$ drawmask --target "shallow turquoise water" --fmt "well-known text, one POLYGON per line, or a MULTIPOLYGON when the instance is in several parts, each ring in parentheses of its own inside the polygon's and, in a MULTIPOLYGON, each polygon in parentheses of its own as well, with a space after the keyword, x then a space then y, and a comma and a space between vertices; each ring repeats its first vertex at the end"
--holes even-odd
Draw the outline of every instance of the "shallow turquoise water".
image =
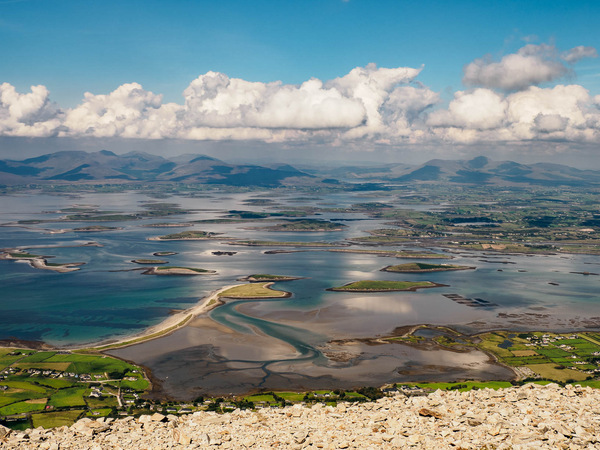
MULTIPOLYGON (((96 240, 103 247, 33 248, 32 253, 54 255, 52 262, 86 262, 80 271, 64 274, 32 269, 26 264, 0 260, 1 295, 0 337, 47 341, 52 344, 63 345, 94 341, 130 334, 164 319, 172 309, 186 308, 210 292, 252 273, 273 273, 307 277, 301 280, 275 285, 293 293, 292 298, 273 302, 255 302, 248 306, 256 318, 288 318, 311 311, 324 311, 306 321, 329 321, 332 335, 371 336, 376 329, 379 334, 401 325, 419 323, 444 323, 470 329, 468 324, 475 321, 499 322, 498 313, 517 314, 533 311, 552 315, 551 329, 573 328, 571 320, 600 315, 599 277, 574 274, 570 272, 600 271, 600 258, 591 256, 525 256, 503 255, 499 258, 512 264, 491 263, 495 257, 476 253, 456 255, 452 263, 478 266, 477 270, 423 274, 395 274, 378 271, 384 266, 401 262, 394 258, 330 252, 316 250, 268 255, 262 254, 267 248, 226 245, 220 241, 152 242, 148 237, 175 231, 143 227, 145 223, 189 220, 219 216, 221 209, 266 209, 243 205, 250 194, 231 194, 199 199, 170 198, 184 207, 202 210, 189 215, 171 218, 108 224, 124 227, 120 232, 47 234, 43 229, 72 228, 89 224, 71 223, 31 225, 29 229, 0 227, 0 247, 57 245, 70 246, 96 240), (325 292, 327 288, 359 279, 427 279, 450 286, 411 293, 394 293, 369 295, 325 292), (167 257, 170 265, 201 267, 219 271, 217 275, 190 277, 141 276, 140 266, 131 263, 131 259, 152 257, 153 251, 178 251, 178 255, 167 257), (469 308, 442 297, 443 293, 457 293, 465 297, 483 298, 498 304, 496 308, 482 309, 469 308), (238 251, 235 256, 213 256, 211 251, 238 251)), ((26 219, 59 217, 57 213, 39 213, 77 204, 95 204, 107 209, 127 212, 141 209, 140 202, 151 200, 140 194, 93 194, 74 199, 54 196, 0 197, 0 223, 26 219)), ((285 241, 340 241, 381 225, 376 220, 347 221, 348 229, 332 233, 273 233, 242 228, 261 224, 211 224, 194 227, 233 237, 285 241)), ((212 317, 221 322, 234 321, 240 330, 252 319, 228 306, 214 311, 212 317)), ((317 202, 347 205, 362 200, 345 194, 317 202)), ((286 334, 285 327, 270 330, 275 334, 286 334)))

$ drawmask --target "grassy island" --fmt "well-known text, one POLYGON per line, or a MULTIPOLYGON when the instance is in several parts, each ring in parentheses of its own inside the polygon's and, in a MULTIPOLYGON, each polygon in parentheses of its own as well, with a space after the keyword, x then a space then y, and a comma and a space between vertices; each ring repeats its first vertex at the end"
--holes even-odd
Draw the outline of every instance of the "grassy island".
POLYGON ((423 273, 428 272, 451 271, 475 269, 475 267, 463 266, 458 265, 440 264, 435 264, 421 263, 415 262, 413 263, 407 263, 398 265, 394 265, 388 266, 380 270, 389 272, 406 273, 423 273))
POLYGON ((99 225, 93 225, 91 226, 81 227, 72 229, 75 232, 95 232, 110 231, 121 230, 124 228, 118 227, 111 227, 99 225))
POLYGON ((291 293, 272 289, 269 287, 273 284, 270 282, 261 284, 253 283, 236 286, 224 291, 219 294, 219 297, 237 299, 255 299, 278 298, 286 298, 291 296, 291 293))
POLYGON ((204 275, 215 274, 217 271, 198 268, 181 267, 171 266, 163 266, 161 267, 154 267, 147 270, 141 273, 148 275, 204 275))
POLYGON ((177 233, 151 238, 148 240, 201 240, 214 239, 222 233, 217 233, 202 231, 182 231, 184 232, 177 233))
POLYGON ((334 252, 365 254, 369 254, 373 255, 391 257, 411 259, 415 258, 442 259, 451 259, 453 256, 442 254, 429 252, 427 251, 407 251, 385 250, 352 249, 343 248, 343 249, 335 248, 327 251, 334 252))
POLYGON ((248 240, 238 240, 234 241, 228 241, 227 244, 230 245, 258 246, 269 246, 292 247, 335 247, 340 246, 333 243, 321 242, 299 242, 277 241, 248 240))
POLYGON ((166 223, 154 223, 143 225, 144 227, 153 228, 170 228, 183 227, 187 227, 194 226, 194 224, 192 223, 175 223, 170 222, 166 223))
POLYGON ((164 260, 154 259, 136 259, 131 261, 131 262, 138 264, 165 264, 168 262, 164 260))
POLYGON ((322 220, 312 219, 305 219, 301 220, 291 220, 285 223, 262 228, 263 230, 281 232, 323 232, 342 231, 346 226, 344 224, 322 220))
POLYGON ((286 281, 290 281, 300 279, 299 277, 286 276, 282 275, 262 274, 253 274, 246 277, 240 279, 240 281, 261 282, 271 282, 286 281))
POLYGON ((328 291, 343 292, 363 292, 367 293, 372 292, 407 291, 415 291, 418 289, 440 287, 444 285, 428 281, 419 281, 415 282, 407 281, 368 280, 364 280, 362 281, 353 282, 342 286, 327 289, 328 291))

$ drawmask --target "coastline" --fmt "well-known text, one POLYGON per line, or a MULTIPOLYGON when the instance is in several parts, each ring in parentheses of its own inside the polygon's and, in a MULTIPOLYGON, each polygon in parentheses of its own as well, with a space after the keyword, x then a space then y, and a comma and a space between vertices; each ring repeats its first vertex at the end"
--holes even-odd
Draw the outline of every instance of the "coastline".
POLYGON ((216 290, 199 300, 197 304, 190 308, 171 315, 158 324, 149 327, 139 333, 115 340, 108 340, 82 345, 67 346, 62 348, 68 350, 84 350, 92 352, 103 352, 103 351, 126 347, 131 345, 138 344, 162 337, 186 326, 190 321, 196 317, 207 313, 224 302, 218 298, 220 294, 229 289, 240 285, 236 284, 222 287, 216 290))

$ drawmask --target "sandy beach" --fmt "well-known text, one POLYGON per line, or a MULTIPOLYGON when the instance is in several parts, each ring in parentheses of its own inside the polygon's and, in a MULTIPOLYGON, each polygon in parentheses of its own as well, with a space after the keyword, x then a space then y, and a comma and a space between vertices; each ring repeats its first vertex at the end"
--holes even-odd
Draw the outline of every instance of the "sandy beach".
POLYGON ((205 314, 222 303, 218 296, 223 292, 238 285, 225 286, 212 292, 207 296, 203 298, 194 306, 185 310, 177 312, 156 325, 152 326, 137 334, 128 336, 118 340, 114 340, 104 341, 83 346, 68 347, 73 350, 83 349, 99 351, 124 347, 144 342, 164 336, 187 325, 190 321, 199 316, 205 314))

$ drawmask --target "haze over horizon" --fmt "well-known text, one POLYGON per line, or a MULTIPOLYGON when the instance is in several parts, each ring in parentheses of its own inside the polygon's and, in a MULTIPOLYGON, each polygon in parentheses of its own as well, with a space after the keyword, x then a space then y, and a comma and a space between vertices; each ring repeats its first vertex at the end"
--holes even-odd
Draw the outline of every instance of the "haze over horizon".
POLYGON ((5 55, 0 64, 0 159, 30 157, 61 150, 146 151, 168 157, 189 152, 229 159, 286 162, 319 161, 364 161, 421 163, 433 158, 468 159, 478 155, 521 162, 551 161, 578 167, 600 169, 600 73, 598 20, 600 5, 596 2, 529 1, 488 4, 463 0, 449 4, 430 0, 414 4, 392 1, 337 0, 294 2, 240 1, 208 2, 108 1, 98 5, 67 1, 0 1, 0 29, 5 55))

